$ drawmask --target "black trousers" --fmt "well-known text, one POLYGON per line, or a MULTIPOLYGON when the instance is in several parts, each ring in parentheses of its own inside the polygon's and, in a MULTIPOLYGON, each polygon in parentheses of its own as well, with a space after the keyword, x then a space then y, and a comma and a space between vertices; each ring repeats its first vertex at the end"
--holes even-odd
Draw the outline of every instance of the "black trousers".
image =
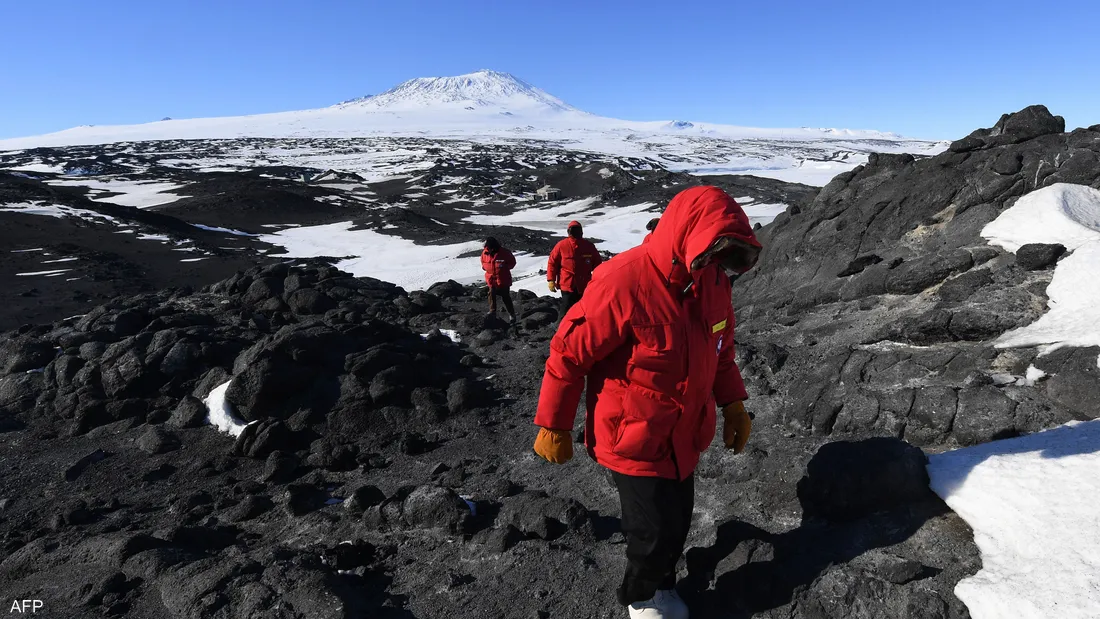
POLYGON ((515 311, 512 299, 508 288, 497 288, 489 287, 489 309, 491 314, 496 314, 497 310, 497 297, 501 299, 506 310, 511 317, 515 318, 515 311))
POLYGON ((568 292, 562 289, 559 307, 559 322, 563 319, 568 310, 580 300, 583 293, 568 292))
POLYGON ((676 581, 676 564, 683 552, 690 527, 694 501, 694 476, 683 481, 661 478, 632 476, 611 472, 620 497, 622 530, 627 540, 627 565, 622 583, 617 593, 618 601, 624 605, 651 599, 658 589, 673 589, 676 581))

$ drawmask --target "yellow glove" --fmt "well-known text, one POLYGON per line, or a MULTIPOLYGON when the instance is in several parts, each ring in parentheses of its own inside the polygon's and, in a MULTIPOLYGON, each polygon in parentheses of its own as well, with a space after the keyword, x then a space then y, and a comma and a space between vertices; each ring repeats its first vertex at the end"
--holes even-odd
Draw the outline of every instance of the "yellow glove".
POLYGON ((751 433, 752 423, 750 415, 745 409, 742 401, 736 401, 725 406, 722 410, 724 420, 723 435, 723 442, 727 449, 733 448, 734 453, 741 453, 744 449, 751 433))
POLYGON ((552 281, 548 281, 548 287, 551 292, 557 292, 558 288, 556 283, 552 281))
POLYGON ((539 456, 552 463, 563 464, 571 459, 573 455, 573 443, 571 433, 567 431, 541 428, 534 443, 534 450, 539 456))

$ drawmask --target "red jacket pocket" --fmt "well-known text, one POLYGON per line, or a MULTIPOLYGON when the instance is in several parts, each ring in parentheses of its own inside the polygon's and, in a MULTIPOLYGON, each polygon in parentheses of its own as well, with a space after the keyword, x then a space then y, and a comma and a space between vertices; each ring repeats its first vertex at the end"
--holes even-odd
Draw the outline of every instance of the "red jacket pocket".
POLYGON ((631 460, 649 462, 657 462, 668 458, 672 450, 672 438, 673 430, 680 416, 680 408, 677 402, 668 397, 636 385, 630 385, 624 393, 622 402, 623 412, 611 451, 618 456, 631 460))

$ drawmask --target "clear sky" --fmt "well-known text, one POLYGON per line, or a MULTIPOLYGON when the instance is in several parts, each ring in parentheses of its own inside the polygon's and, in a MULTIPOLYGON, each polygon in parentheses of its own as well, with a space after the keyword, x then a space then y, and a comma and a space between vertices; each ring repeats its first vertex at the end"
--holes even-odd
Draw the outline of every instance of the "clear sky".
POLYGON ((37 0, 0 3, 0 138, 33 135, 85 124, 135 123, 172 118, 232 115, 322 107, 357 96, 374 94, 413 77, 461 74, 484 68, 509 72, 588 112, 633 120, 692 120, 767 127, 833 127, 877 129, 926 138, 958 138, 978 127, 990 127, 1002 113, 1043 102, 1072 128, 1100 123, 1100 1, 1026 2, 1010 0, 839 1, 733 0, 598 1, 548 0, 479 1, 193 0, 37 0))

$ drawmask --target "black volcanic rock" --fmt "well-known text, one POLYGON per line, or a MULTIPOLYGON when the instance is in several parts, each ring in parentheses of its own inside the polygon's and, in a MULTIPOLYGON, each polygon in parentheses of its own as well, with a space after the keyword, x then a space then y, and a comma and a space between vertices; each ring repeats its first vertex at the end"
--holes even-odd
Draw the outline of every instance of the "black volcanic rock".
POLYGON ((1044 244, 1035 243, 1022 245, 1016 252, 1016 264, 1027 270, 1040 270, 1054 265, 1066 251, 1065 245, 1057 244, 1044 244))

